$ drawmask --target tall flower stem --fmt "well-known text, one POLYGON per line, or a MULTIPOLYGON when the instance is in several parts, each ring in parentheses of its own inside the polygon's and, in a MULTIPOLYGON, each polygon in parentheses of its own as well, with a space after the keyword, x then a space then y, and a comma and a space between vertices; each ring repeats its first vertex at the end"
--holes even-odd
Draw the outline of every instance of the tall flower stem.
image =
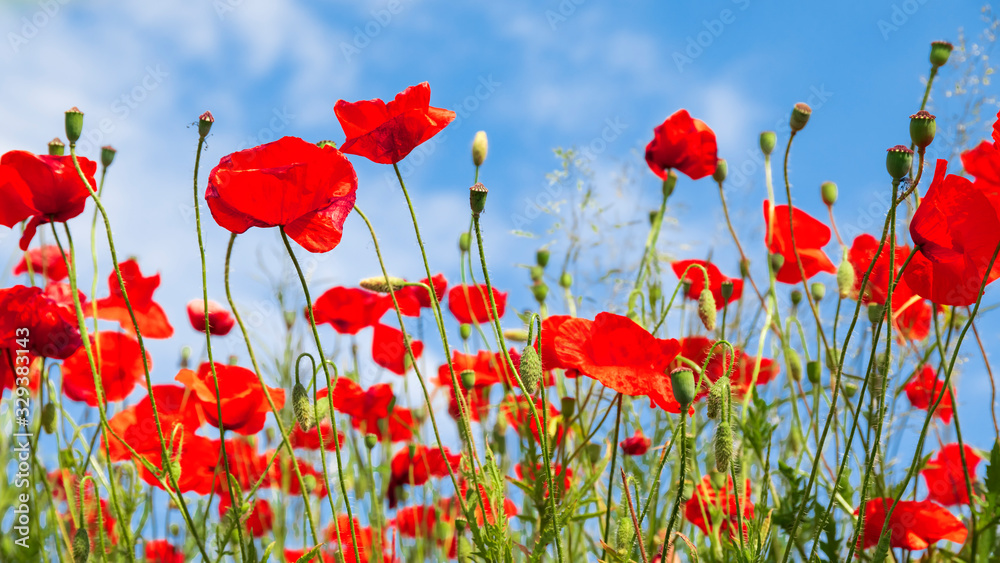
MULTIPOLYGON (((611 475, 613 476, 617 459, 618 443, 620 436, 623 394, 619 393, 616 408, 616 415, 614 433, 612 444, 611 475)), ((613 499, 613 480, 609 484, 606 498, 605 511, 605 518, 603 530, 603 539, 605 544, 608 544, 610 528, 611 507, 613 499)), ((605 548, 601 559, 605 559, 607 550, 605 548)))
POLYGON ((672 544, 670 537, 679 512, 680 506, 683 499, 683 495, 686 476, 687 456, 687 445, 686 428, 687 410, 686 405, 681 405, 681 419, 679 432, 679 436, 681 441, 680 454, 679 480, 674 502, 668 522, 666 530, 666 534, 661 548, 660 561, 666 561, 666 555, 668 550, 668 546, 672 544))

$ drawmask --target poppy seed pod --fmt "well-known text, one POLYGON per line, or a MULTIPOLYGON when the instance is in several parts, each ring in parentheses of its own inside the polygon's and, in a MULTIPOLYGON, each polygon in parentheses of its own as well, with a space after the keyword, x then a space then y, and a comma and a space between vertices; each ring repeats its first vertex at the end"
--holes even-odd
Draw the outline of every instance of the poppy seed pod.
POLYGON ((807 362, 806 369, 808 381, 814 385, 818 384, 821 380, 822 368, 820 362, 817 360, 812 360, 807 362))
POLYGON ((790 374, 795 381, 801 381, 802 377, 802 365, 800 356, 796 350, 792 348, 788 348, 786 351, 786 356, 789 366, 790 374))
POLYGON ((116 154, 116 149, 108 145, 101 148, 101 162, 103 167, 105 168, 109 167, 112 163, 116 154))
POLYGON ((208 135, 214 122, 214 117, 210 111, 206 111, 199 116, 198 126, 199 136, 203 138, 208 135))
POLYGON ((90 540, 85 526, 81 526, 75 533, 72 544, 73 550, 73 559, 75 563, 86 563, 90 553, 90 540))
POLYGON ((706 329, 710 331, 715 330, 716 324, 716 303, 713 295, 710 289, 706 288, 700 292, 698 300, 698 311, 699 317, 706 329))
POLYGON ((564 272, 560 277, 559 282, 560 286, 567 289, 571 287, 573 279, 571 274, 564 272))
POLYGON ((693 371, 689 368, 677 368, 670 372, 672 390, 675 400, 682 406, 682 411, 688 405, 692 403, 695 397, 695 383, 693 371))
POLYGON ((826 364, 831 373, 835 373, 838 368, 839 364, 839 350, 835 347, 831 347, 827 349, 826 358, 826 364))
POLYGON ((826 289, 825 285, 821 282, 815 282, 810 285, 810 290, 813 300, 818 302, 822 300, 825 296, 826 289))
POLYGON ((467 390, 471 389, 474 387, 476 379, 476 373, 472 370, 464 370, 460 372, 460 379, 462 387, 467 390))
POLYGON ((663 181, 662 188, 663 197, 667 198, 671 195, 676 185, 678 177, 675 171, 671 169, 666 177, 663 181))
POLYGON ((472 147, 472 158, 475 166, 481 166, 487 157, 488 149, 488 139, 485 131, 478 131, 474 137, 472 147))
POLYGON ((716 169, 712 176, 714 180, 718 183, 722 183, 726 179, 728 172, 728 165, 726 159, 719 159, 717 163, 716 169))
POLYGON ((535 265, 537 266, 533 266, 529 269, 531 281, 537 282, 542 280, 544 274, 544 270, 542 266, 535 265))
POLYGON ((769 156, 773 151, 776 145, 776 133, 772 131, 765 131, 760 134, 759 141, 760 148, 764 155, 769 156))
POLYGON ((847 398, 853 398, 857 394, 858 388, 856 384, 850 383, 844 383, 843 388, 844 393, 847 398))
POLYGON ((542 367, 540 359, 534 347, 528 344, 523 350, 520 362, 520 372, 525 392, 530 395, 534 395, 538 390, 542 375, 542 367))
POLYGON ((548 289, 547 285, 543 283, 536 283, 532 288, 533 294, 536 300, 539 304, 543 303, 547 297, 548 289))
POLYGON ((793 132, 799 131, 805 127, 811 115, 812 109, 807 103, 798 102, 793 108, 790 119, 790 126, 793 132))
POLYGON ((372 433, 367 433, 365 437, 365 444, 368 450, 372 450, 378 443, 378 436, 372 433))
POLYGON ((43 406, 42 411, 41 422, 43 430, 48 434, 53 434, 56 428, 56 408, 53 402, 48 402, 43 406))
POLYGON ((463 340, 467 340, 471 335, 472 325, 464 323, 459 326, 460 335, 463 340))
POLYGON ((63 142, 57 137, 48 143, 48 154, 52 156, 63 156, 65 153, 65 146, 63 142))
POLYGON ((459 243, 459 247, 461 252, 469 252, 471 245, 471 236, 469 232, 464 232, 460 234, 459 243))
POLYGON ((550 257, 550 251, 546 249, 541 249, 536 252, 536 264, 544 269, 546 267, 549 261, 550 257))
POLYGON ((828 181, 822 183, 820 187, 821 189, 821 197, 824 203, 828 206, 832 206, 836 201, 838 197, 838 187, 836 183, 828 181))
POLYGON ((887 171, 892 178, 897 181, 905 177, 911 169, 913 157, 913 151, 903 145, 897 145, 888 149, 887 150, 886 167, 887 171))
POLYGON ((370 291, 387 294, 393 291, 398 291, 406 282, 404 279, 393 276, 389 276, 387 281, 385 276, 376 276, 363 279, 359 282, 359 286, 370 291))
POLYGON ((909 127, 911 139, 914 145, 922 149, 926 148, 934 139, 936 132, 936 125, 935 116, 924 110, 922 110, 910 116, 910 125, 909 127))
POLYGON ((776 273, 782 268, 785 262, 785 258, 781 254, 773 253, 769 255, 771 267, 773 272, 776 273))
POLYGON ((571 397, 562 397, 560 407, 561 415, 564 420, 568 420, 572 418, 575 414, 576 402, 575 398, 571 397))
POLYGON ((585 451, 591 463, 596 463, 601 460, 602 453, 604 449, 601 444, 590 442, 585 447, 585 451))
POLYGON ((856 279, 856 273, 852 264, 845 257, 839 266, 836 275, 838 287, 838 291, 840 298, 844 299, 848 298, 855 285, 856 279))
POLYGON ((732 430, 728 422, 722 421, 717 425, 714 438, 715 460, 717 470, 724 473, 728 471, 729 465, 732 460, 733 450, 733 435, 732 430))
POLYGON ((931 43, 930 62, 934 68, 942 66, 948 62, 951 53, 953 49, 953 45, 951 43, 944 41, 935 41, 931 43))
POLYGON ((337 144, 334 141, 330 140, 322 140, 318 142, 317 141, 316 145, 321 148, 328 147, 328 146, 335 149, 337 148, 337 144))
POLYGON ((723 280, 720 285, 720 292, 723 299, 726 303, 728 303, 733 293, 734 289, 734 285, 732 280, 723 280))
POLYGON ((749 277, 750 273, 750 263, 749 259, 741 259, 739 265, 740 270, 741 278, 745 278, 749 277))
POLYGON ((883 312, 884 308, 881 304, 872 303, 868 305, 867 312, 868 318, 871 323, 874 324, 878 323, 883 316, 883 312))
POLYGON ((307 392, 305 388, 300 382, 296 382, 292 391, 292 401, 293 411, 298 424, 303 430, 310 430, 315 425, 316 421, 315 413, 313 409, 307 392))
POLYGON ((82 134, 83 120, 84 114, 76 107, 74 107, 65 112, 65 128, 67 137, 71 145, 75 144, 82 134))
POLYGON ((486 199, 488 192, 487 188, 481 183, 477 183, 470 187, 470 205, 473 215, 477 217, 482 213, 485 207, 486 199))
POLYGON ((791 296, 791 301, 793 306, 798 306, 801 302, 803 295, 801 291, 796 289, 791 292, 790 298, 791 296))

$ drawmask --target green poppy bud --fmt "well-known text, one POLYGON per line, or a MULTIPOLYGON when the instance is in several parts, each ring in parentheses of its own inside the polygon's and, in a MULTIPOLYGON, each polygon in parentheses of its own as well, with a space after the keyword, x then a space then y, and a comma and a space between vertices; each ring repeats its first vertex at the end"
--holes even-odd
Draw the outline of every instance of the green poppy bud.
POLYGON ((602 445, 596 443, 590 442, 585 447, 585 451, 591 463, 596 463, 601 460, 602 455, 604 449, 602 445))
POLYGON ((892 178, 897 181, 908 175, 912 166, 913 152, 907 147, 903 145, 897 145, 887 149, 886 166, 887 171, 892 178))
POLYGON ((317 486, 318 482, 315 476, 310 474, 302 475, 303 479, 303 483, 306 489, 306 492, 311 492, 315 490, 317 486))
POLYGON ((623 555, 632 549, 633 543, 635 536, 635 528, 632 520, 630 511, 624 507, 620 507, 615 540, 615 550, 621 555, 623 555))
POLYGON ((365 436, 365 444, 367 449, 371 450, 375 448, 379 441, 378 436, 372 433, 367 433, 365 436))
POLYGON ((177 536, 180 532, 180 528, 178 524, 176 523, 171 523, 169 527, 169 531, 170 535, 175 536, 177 536))
POLYGON ((63 142, 57 137, 48 143, 48 154, 55 156, 63 156, 65 153, 65 146, 63 142))
POLYGON ((729 387, 730 381, 728 376, 723 376, 711 386, 707 400, 706 414, 711 419, 717 419, 721 415, 726 403, 726 396, 729 391, 729 387))
POLYGON ((407 282, 404 279, 390 275, 387 282, 385 276, 375 276, 360 280, 359 286, 372 292, 387 294, 394 291, 398 291, 407 282))
POLYGON ((934 68, 942 66, 948 62, 951 53, 953 49, 953 45, 951 43, 944 41, 935 41, 931 43, 930 62, 934 68))
POLYGON ((791 301, 793 306, 798 306, 801 302, 803 295, 801 291, 797 289, 791 291, 791 301))
POLYGON ((719 159, 717 163, 716 169, 712 176, 714 180, 718 183, 722 183, 726 179, 728 171, 728 167, 727 163, 725 159, 719 159))
POLYGON ((814 385, 819 384, 821 380, 822 366, 818 360, 812 360, 807 363, 806 368, 808 380, 814 385))
POLYGON ((469 252, 471 245, 471 235, 467 232, 463 232, 460 236, 459 243, 459 247, 461 252, 469 252))
POLYGON ((869 321, 873 324, 878 323, 883 316, 884 308, 881 304, 872 303, 867 306, 867 313, 869 321))
POLYGON ((678 177, 675 171, 671 169, 668 174, 667 178, 663 180, 662 189, 663 196, 668 199, 673 192, 676 185, 678 177))
POLYGON ((831 347, 827 349, 826 358, 826 363, 827 367, 832 373, 836 373, 839 366, 839 350, 835 347, 831 347))
POLYGON ((857 384, 849 383, 844 383, 843 387, 844 393, 847 398, 853 398, 856 394, 858 390, 857 384))
POLYGON ((519 342, 527 342, 529 335, 527 330, 523 329, 507 329, 503 331, 504 339, 519 342))
POLYGON ((914 145, 922 149, 926 148, 934 139, 936 132, 936 125, 935 116, 924 110, 922 110, 910 116, 910 133, 911 139, 914 145))
POLYGON ((801 450, 803 439, 801 432, 797 425, 792 425, 792 427, 788 437, 788 442, 787 442, 789 451, 793 454, 798 454, 801 450))
POLYGON ((769 258, 772 270, 776 275, 778 271, 780 271, 786 261, 783 255, 775 253, 769 254, 769 258))
POLYGON ((546 249, 541 249, 536 252, 536 264, 541 267, 545 268, 549 262, 550 256, 550 251, 546 249))
POLYGON ((467 390, 471 390, 475 386, 476 376, 475 371, 471 370, 464 370, 459 373, 462 387, 467 390))
POLYGON ((670 372, 672 392, 676 401, 681 405, 682 409, 691 404, 694 400, 696 392, 694 375, 691 369, 680 367, 670 372))
POLYGON ((714 440, 716 469, 720 472, 727 473, 733 454, 733 434, 729 423, 723 420, 717 425, 714 440))
POLYGON ((298 424, 303 430, 309 430, 315 426, 316 422, 315 414, 312 403, 305 388, 300 382, 296 382, 293 387, 292 394, 292 401, 293 411, 298 424))
POLYGON ((790 374, 795 381, 801 381, 802 377, 802 366, 801 359, 797 351, 791 347, 786 350, 786 356, 789 366, 790 374))
POLYGON ((710 289, 706 288, 700 292, 698 302, 698 314, 703 324, 708 331, 715 330, 716 324, 716 316, 717 312, 715 299, 710 289))
POLYGON ((649 300, 651 305, 659 301, 662 297, 662 289, 659 283, 655 283, 649 287, 649 300))
POLYGON ((90 540, 85 526, 81 526, 75 533, 72 544, 73 550, 73 559, 75 563, 86 563, 88 559, 90 551, 90 540))
POLYGON ((813 300, 817 302, 821 301, 825 296, 826 287, 822 282, 815 282, 810 285, 810 290, 813 300))
POLYGON ((544 270, 542 266, 535 265, 530 268, 530 277, 533 282, 537 282, 541 281, 544 275, 544 270))
POLYGON ((760 134, 759 140, 760 148, 764 155, 771 155, 776 145, 776 133, 772 131, 765 131, 760 134))
POLYGON ((214 117, 210 111, 207 111, 199 116, 199 120, 198 125, 199 136, 203 138, 208 135, 212 126, 214 122, 214 117))
POLYGON ((471 335, 472 327, 470 324, 464 323, 459 326, 460 335, 463 340, 468 340, 471 335))
POLYGON ((470 206, 473 215, 477 217, 482 213, 485 207, 486 199, 488 192, 487 188, 481 183, 475 183, 470 189, 470 206))
POLYGON ((65 128, 67 137, 71 145, 74 145, 80 137, 82 133, 83 120, 84 114, 76 107, 74 107, 65 112, 65 128))
POLYGON ((748 278, 750 274, 750 261, 747 259, 741 259, 739 265, 740 268, 741 278, 748 278))
POLYGON ((544 303, 548 292, 548 288, 546 284, 542 283, 535 283, 532 288, 533 295, 538 303, 540 304, 544 303))
POLYGON ((101 162, 103 167, 105 168, 109 167, 112 163, 116 154, 116 149, 108 145, 101 147, 101 162))
POLYGON ((856 273, 852 264, 845 257, 838 267, 836 276, 838 287, 838 291, 840 298, 845 299, 849 297, 854 288, 856 281, 856 273))
POLYGON ((882 351, 877 358, 877 363, 876 365, 878 373, 884 376, 889 374, 890 367, 891 363, 891 355, 886 351, 882 351))
POLYGON ((811 107, 807 104, 801 102, 794 105, 790 120, 790 126, 793 132, 799 131, 805 127, 811 115, 811 107))
POLYGON ((571 287, 573 279, 569 273, 563 273, 560 277, 559 282, 560 286, 567 289, 571 287))
POLYGON ((564 420, 568 420, 572 418, 575 414, 576 402, 575 398, 571 397, 562 397, 560 407, 561 415, 564 420))
POLYGON ((823 202, 828 206, 832 206, 836 201, 838 197, 838 187, 836 183, 828 181, 822 183, 820 187, 821 189, 821 197, 823 202))
POLYGON ((275 429, 269 426, 264 429, 265 440, 268 445, 274 443, 275 439, 275 429))
POLYGON ((542 367, 540 359, 534 347, 528 344, 523 350, 520 362, 520 372, 522 381, 524 385, 524 391, 529 395, 534 395, 538 390, 542 375, 542 367))
POLYGON ((488 149, 488 139, 485 131, 478 131, 474 136, 472 147, 472 158, 475 166, 481 166, 487 157, 488 149))
POLYGON ((191 346, 182 346, 180 354, 180 367, 185 369, 189 367, 189 362, 192 352, 191 346))
POLYGON ((734 288, 733 282, 729 280, 726 280, 720 283, 720 292, 725 302, 729 301, 733 294, 734 288))
POLYGON ((56 428, 56 408, 53 402, 48 402, 43 406, 42 411, 41 422, 43 430, 48 434, 54 433, 56 428))

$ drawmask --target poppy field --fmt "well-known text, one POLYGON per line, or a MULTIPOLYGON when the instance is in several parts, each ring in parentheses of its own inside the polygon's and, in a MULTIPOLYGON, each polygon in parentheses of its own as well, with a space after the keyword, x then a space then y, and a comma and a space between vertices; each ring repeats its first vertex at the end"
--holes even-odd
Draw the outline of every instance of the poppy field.
MULTIPOLYGON (((490 562, 581 562, 995 561, 1000 559, 1000 432, 995 413, 960 407, 959 373, 984 363, 991 387, 990 326, 977 322, 1000 301, 991 286, 1000 273, 1000 113, 988 137, 950 159, 930 157, 938 130, 955 127, 926 109, 936 78, 956 47, 935 40, 922 104, 892 117, 908 121, 878 172, 885 196, 876 227, 851 239, 840 236, 837 183, 793 187, 796 139, 809 135, 813 106, 791 106, 785 130, 759 133, 760 190, 734 201, 715 128, 683 109, 654 117, 643 156, 644 189, 654 190, 660 207, 631 220, 643 232, 627 268, 606 272, 623 281, 608 296, 575 278, 570 266, 593 250, 570 227, 516 267, 490 260, 492 235, 484 219, 505 191, 489 185, 489 132, 469 134, 470 158, 451 164, 469 173, 461 216, 417 214, 413 202, 427 196, 400 171, 415 150, 448 131, 457 113, 437 106, 428 81, 370 100, 338 100, 332 108, 344 135, 321 141, 289 135, 202 163, 205 145, 224 124, 205 111, 188 131, 194 151, 189 192, 201 279, 177 279, 157 266, 156 257, 120 255, 115 242, 135 234, 115 229, 114 147, 89 156, 76 152, 88 116, 76 106, 65 112, 65 131, 41 153, 5 147, 0 160, 0 223, 19 240, 10 284, 0 289, 1 458, 8 478, 0 487, 0 562, 490 562), (670 213, 671 195, 697 189, 722 212, 738 262, 697 258, 662 243, 670 213), (230 291, 246 232, 266 231, 280 242, 290 281, 274 298, 281 307, 262 318, 230 291), (382 209, 358 202, 360 161, 378 164, 395 183, 390 196, 405 203, 411 221, 382 234, 372 226, 382 209), (335 252, 348 237, 363 237, 380 270, 338 272, 350 284, 331 285, 314 276, 310 258, 335 252), (441 222, 451 229, 460 262, 448 264, 421 234, 441 222), (175 357, 153 357, 151 342, 168 343, 187 325, 200 334, 198 348, 177 345, 175 357), (182 284, 190 296, 185 317, 170 313, 159 302, 162 284, 182 284), (764 242, 741 239, 730 218, 737 208, 750 208, 764 242), (386 257, 385 249, 406 239, 420 267, 400 272, 386 257), (227 236, 224 263, 210 263, 207 232, 227 236), (526 271, 527 286, 497 287, 505 270, 526 271), (812 216, 794 201, 823 201, 826 216, 812 216), (91 235, 74 238, 71 224, 91 235)), ((566 226, 597 207, 588 194, 564 208, 566 226)))

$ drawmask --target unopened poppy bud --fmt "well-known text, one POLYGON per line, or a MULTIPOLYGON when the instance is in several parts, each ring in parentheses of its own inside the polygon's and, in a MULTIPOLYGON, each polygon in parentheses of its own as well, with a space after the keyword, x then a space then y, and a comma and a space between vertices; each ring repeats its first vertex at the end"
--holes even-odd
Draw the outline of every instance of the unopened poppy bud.
POLYGON ((565 272, 560 276, 559 285, 562 287, 567 289, 571 287, 573 279, 571 274, 565 272))
POLYGON ((63 156, 65 152, 65 146, 63 142, 57 137, 48 143, 48 154, 54 156, 63 156))
POLYGON ((81 526, 75 533, 72 544, 73 550, 73 557, 74 563, 86 563, 88 559, 90 551, 90 541, 86 526, 81 526))
POLYGON ((292 391, 292 401, 293 411, 298 424, 303 430, 310 430, 316 423, 315 413, 307 392, 305 388, 300 382, 296 382, 292 391))
POLYGON ((892 178, 897 181, 905 177, 910 171, 912 165, 913 153, 909 148, 903 145, 897 145, 888 149, 887 150, 886 167, 887 171, 892 178))
POLYGON ((536 300, 539 304, 543 303, 547 297, 548 289, 547 285, 543 283, 536 283, 532 288, 533 294, 536 300))
POLYGON ((729 423, 724 420, 717 425, 714 440, 716 469, 720 472, 724 473, 728 471, 729 465, 732 460, 733 450, 733 434, 729 423))
POLYGON ((728 393, 730 380, 727 376, 723 376, 711 386, 707 400, 706 414, 711 419, 717 419, 720 415, 725 405, 726 395, 728 393))
POLYGON ((378 436, 372 433, 367 433, 365 436, 365 444, 368 450, 373 450, 379 441, 378 436))
POLYGON ((749 277, 750 273, 750 261, 747 259, 741 259, 739 265, 741 276, 741 278, 745 278, 749 277))
POLYGON ((765 156, 770 155, 773 151, 776 145, 776 133, 773 131, 765 131, 760 134, 759 141, 760 149, 765 156))
POLYGON ((238 357, 234 354, 229 356, 228 361, 229 366, 233 366, 237 365, 238 361, 238 357))
POLYGON ((198 127, 199 136, 203 138, 208 135, 214 122, 214 117, 210 111, 206 111, 199 116, 198 127))
POLYGON ((481 183, 475 183, 470 189, 470 205, 473 215, 478 217, 483 211, 485 207, 486 199, 488 192, 487 188, 481 183))
POLYGON ((84 114, 76 107, 74 107, 65 112, 65 129, 67 137, 71 145, 75 144, 82 134, 83 120, 84 114))
POLYGON ((485 131, 478 131, 474 136, 472 147, 472 155, 474 166, 481 166, 487 157, 488 149, 488 139, 485 131))
POLYGON ((788 348, 786 352, 786 356, 789 366, 790 374, 795 381, 801 381, 802 377, 802 366, 801 359, 797 351, 792 348, 788 348))
POLYGON ((527 342, 529 335, 528 331, 524 329, 506 329, 503 333, 505 339, 517 342, 527 342))
POLYGON ((775 274, 780 271, 786 261, 783 255, 775 253, 769 254, 769 258, 772 270, 775 274))
POLYGON ((318 483, 316 477, 310 474, 307 474, 302 476, 303 483, 307 492, 311 492, 315 490, 318 483))
POLYGON ((716 324, 716 314, 717 312, 715 299, 710 289, 704 288, 699 295, 698 304, 698 314, 703 324, 708 331, 715 330, 716 324))
POLYGON ((848 383, 844 383, 843 388, 844 393, 847 398, 853 398, 856 394, 859 388, 855 384, 847 382, 848 383))
POLYGON ((687 368, 682 367, 674 369, 670 373, 671 383, 673 396, 683 409, 694 401, 695 395, 695 383, 693 371, 687 368))
POLYGON ((472 370, 462 370, 459 375, 462 387, 467 390, 471 389, 474 387, 476 379, 476 373, 472 370))
POLYGON ((820 362, 817 360, 812 360, 807 362, 806 369, 808 380, 814 385, 818 384, 821 380, 822 368, 820 362))
POLYGON ((719 159, 717 163, 716 169, 712 176, 714 180, 718 183, 722 183, 726 179, 728 172, 728 165, 726 159, 719 159))
POLYGON ((544 270, 542 266, 535 265, 530 268, 530 276, 532 281, 537 282, 542 280, 544 274, 544 270))
POLYGON ((793 306, 798 306, 802 299, 803 295, 801 291, 796 289, 791 292, 791 301, 793 306))
POLYGON ((891 361, 891 355, 886 351, 884 351, 878 355, 876 366, 879 374, 883 375, 888 375, 891 361))
POLYGON ((599 444, 591 442, 585 446, 585 451, 591 463, 597 463, 601 459, 604 448, 599 444))
POLYGON ((813 300, 818 302, 822 300, 825 296, 826 289, 825 285, 821 282, 815 282, 810 285, 810 290, 813 300))
POLYGON ((630 511, 626 509, 620 509, 615 539, 615 550, 621 555, 631 551, 635 535, 635 528, 631 516, 630 511))
POLYGON ((178 524, 176 523, 171 523, 168 529, 171 536, 177 536, 180 532, 180 528, 178 524))
POLYGON ((464 232, 460 234, 459 243, 459 247, 461 252, 469 252, 471 245, 471 236, 469 232, 464 232))
POLYGON ((845 257, 839 265, 836 276, 838 287, 838 291, 840 298, 844 299, 848 298, 854 287, 856 282, 856 273, 852 264, 845 257))
POLYGON ((936 125, 935 116, 923 109, 918 112, 910 116, 910 133, 911 139, 914 145, 922 149, 928 146, 934 139, 936 132, 936 125))
POLYGON ((790 126, 793 132, 799 131, 805 127, 811 115, 812 109, 808 104, 800 102, 793 107, 790 119, 790 126))
POLYGON ((56 426, 56 406, 51 402, 46 402, 42 409, 41 423, 43 430, 48 434, 54 433, 56 426))
POLYGON ((868 304, 867 312, 869 321, 873 324, 878 323, 883 316, 883 306, 875 303, 868 304))
POLYGON ((185 369, 189 367, 189 362, 192 352, 191 346, 182 346, 180 354, 180 367, 185 369))
POLYGON ((575 398, 571 397, 562 397, 560 405, 561 415, 564 420, 568 420, 572 418, 575 414, 576 402, 575 398))
POLYGON ((549 262, 550 256, 550 251, 546 249, 541 249, 536 252, 536 264, 541 267, 545 268, 549 262))
POLYGON ((831 347, 827 349, 826 358, 826 364, 831 373, 836 373, 839 366, 839 350, 835 347, 831 347))
POLYGON ((179 482, 182 474, 182 466, 178 458, 171 458, 164 469, 165 473, 169 472, 168 482, 179 482))
POLYGON ((828 206, 832 206, 836 201, 838 197, 838 187, 836 183, 828 181, 822 183, 820 187, 821 189, 821 197, 823 202, 828 206))
POLYGON ((675 171, 671 169, 668 174, 666 179, 663 180, 662 189, 663 196, 668 199, 673 192, 676 185, 678 177, 675 171))
POLYGON ((463 340, 468 340, 471 335, 472 327, 470 324, 464 323, 459 326, 460 335, 463 340))
POLYGON ((733 282, 729 280, 726 280, 720 283, 720 293, 723 298, 727 303, 732 296, 734 290, 734 286, 733 282))
POLYGON ((788 448, 791 453, 798 454, 801 450, 803 439, 801 432, 797 425, 793 425, 788 437, 788 448))
POLYGON ((953 45, 951 43, 944 41, 935 41, 931 43, 930 60, 933 67, 938 67, 942 66, 948 62, 951 53, 953 49, 953 45))
POLYGON ((393 291, 398 291, 406 282, 404 279, 393 276, 388 276, 388 282, 385 276, 376 276, 363 279, 359 282, 359 286, 370 291, 387 294, 393 291))
POLYGON ((528 344, 523 350, 520 361, 520 373, 525 392, 530 395, 534 395, 538 390, 542 375, 542 368, 540 359, 534 347, 528 344))
POLYGON ((101 147, 101 162, 103 167, 105 168, 109 167, 112 163, 116 154, 116 149, 115 149, 109 145, 101 147))

